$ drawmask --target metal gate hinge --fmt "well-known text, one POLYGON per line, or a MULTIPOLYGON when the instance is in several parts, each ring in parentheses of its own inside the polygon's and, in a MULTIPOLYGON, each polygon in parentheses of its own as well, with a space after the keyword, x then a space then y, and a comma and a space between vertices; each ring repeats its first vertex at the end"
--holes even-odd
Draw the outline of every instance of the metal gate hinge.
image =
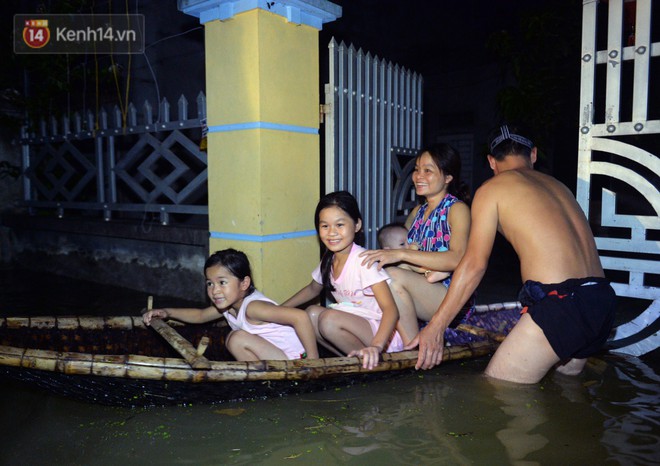
POLYGON ((324 123, 324 117, 325 115, 330 113, 330 104, 320 104, 319 109, 319 115, 320 123, 324 123))

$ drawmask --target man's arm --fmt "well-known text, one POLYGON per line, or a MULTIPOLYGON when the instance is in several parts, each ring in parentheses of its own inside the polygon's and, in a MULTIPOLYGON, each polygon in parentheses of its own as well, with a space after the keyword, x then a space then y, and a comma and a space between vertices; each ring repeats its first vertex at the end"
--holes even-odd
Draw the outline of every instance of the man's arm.
POLYGON ((444 333, 448 326, 476 289, 484 275, 492 249, 498 226, 497 191, 489 182, 488 186, 483 186, 476 192, 472 206, 472 224, 468 242, 466 252, 455 271, 447 294, 429 323, 418 335, 407 348, 412 347, 419 343, 419 354, 416 368, 429 369, 441 362, 444 342, 444 333))

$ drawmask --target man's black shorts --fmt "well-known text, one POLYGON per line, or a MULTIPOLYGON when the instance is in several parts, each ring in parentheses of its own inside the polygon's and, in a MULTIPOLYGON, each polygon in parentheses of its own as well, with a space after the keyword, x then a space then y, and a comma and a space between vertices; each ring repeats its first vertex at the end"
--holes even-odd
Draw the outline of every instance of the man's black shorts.
POLYGON ((524 283, 519 296, 521 303, 524 307, 523 312, 528 312, 536 324, 542 329, 552 348, 562 361, 572 358, 585 358, 599 351, 605 343, 612 329, 616 305, 616 294, 606 278, 589 277, 578 279, 571 279, 559 284, 544 284, 530 280, 524 283))

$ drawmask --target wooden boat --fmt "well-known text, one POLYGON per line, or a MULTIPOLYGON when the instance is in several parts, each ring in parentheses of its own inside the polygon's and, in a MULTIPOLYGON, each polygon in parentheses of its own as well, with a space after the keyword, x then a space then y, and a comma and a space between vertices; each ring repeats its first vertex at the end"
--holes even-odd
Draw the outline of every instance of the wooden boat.
MULTIPOLYGON (((208 325, 190 325, 154 320, 153 328, 144 325, 140 316, 100 317, 8 317, 0 318, 0 373, 43 388, 52 393, 101 404, 125 406, 138 406, 231 401, 314 391, 412 371, 417 359, 417 350, 385 354, 377 367, 370 371, 363 369, 357 357, 328 357, 311 360, 270 360, 251 362, 239 362, 232 359, 224 344, 229 329, 223 321, 208 325)), ((505 303, 500 305, 480 306, 457 329, 448 329, 443 360, 448 361, 483 356, 492 353, 520 316, 518 303, 505 303)))

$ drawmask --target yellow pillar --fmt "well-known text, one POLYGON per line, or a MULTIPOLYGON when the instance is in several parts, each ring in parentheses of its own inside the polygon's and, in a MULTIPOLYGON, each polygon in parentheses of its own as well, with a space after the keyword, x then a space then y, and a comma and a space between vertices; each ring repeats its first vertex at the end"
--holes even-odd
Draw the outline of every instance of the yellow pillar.
POLYGON ((249 257, 256 286, 268 296, 278 301, 285 299, 310 280, 310 273, 319 261, 319 247, 313 222, 314 210, 320 194, 319 84, 318 31, 322 24, 340 17, 341 8, 324 0, 266 2, 262 1, 180 0, 179 7, 183 12, 199 17, 205 28, 208 141, 208 181, 210 252, 231 247, 244 251, 249 257))

